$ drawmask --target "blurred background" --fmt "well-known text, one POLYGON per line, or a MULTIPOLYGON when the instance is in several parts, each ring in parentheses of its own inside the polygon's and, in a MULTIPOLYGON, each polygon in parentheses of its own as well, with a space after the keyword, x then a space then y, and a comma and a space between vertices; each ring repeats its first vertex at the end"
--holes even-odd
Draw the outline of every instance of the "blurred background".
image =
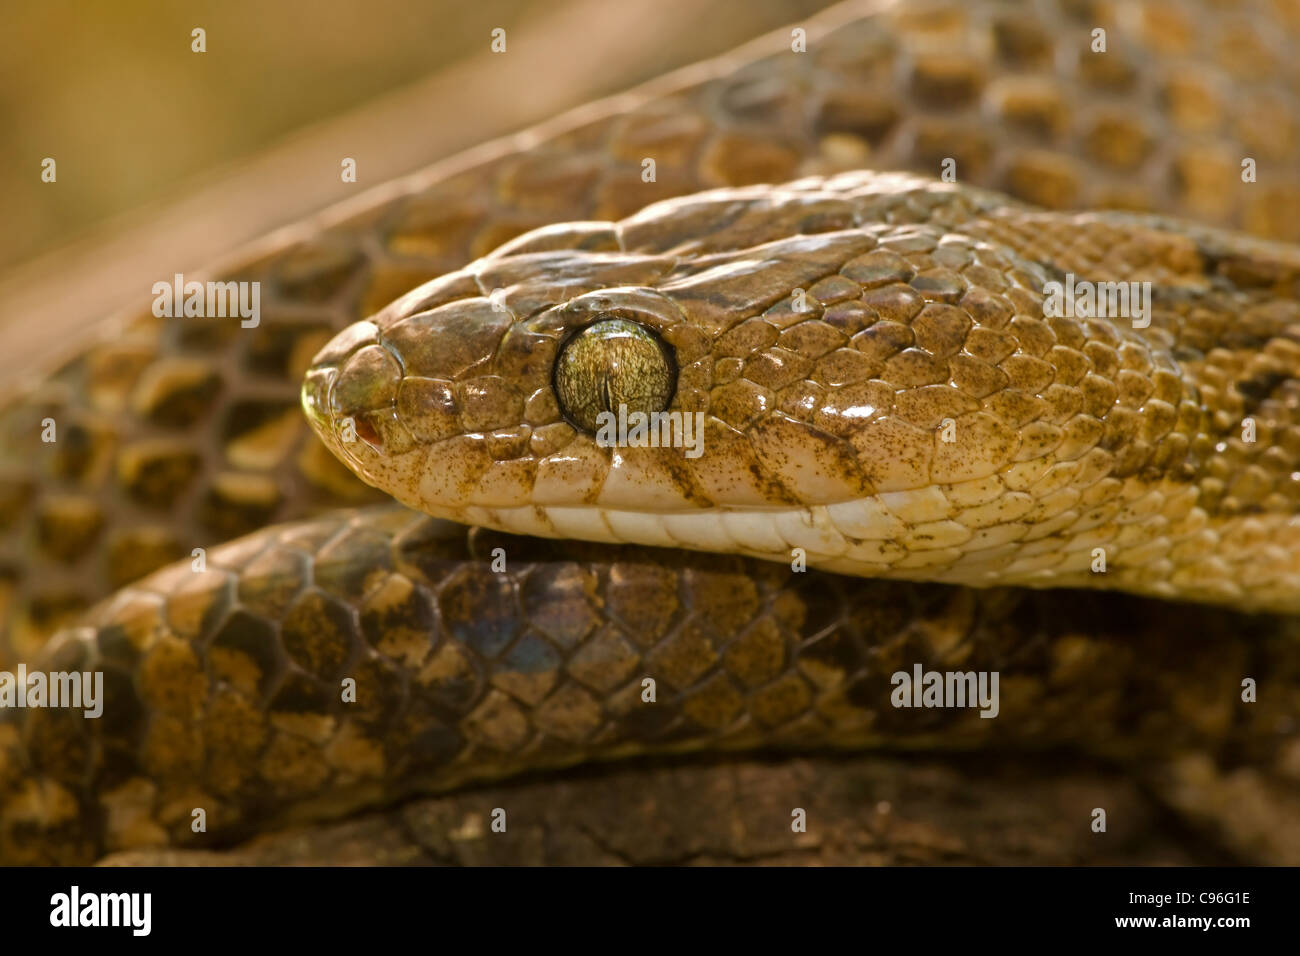
POLYGON ((0 6, 0 121, 6 131, 0 157, 0 204, 7 228, 0 232, 0 374, 27 365, 41 345, 120 308, 140 304, 157 276, 202 268, 250 239, 427 163, 729 48, 829 5, 829 0, 340 0, 115 0, 5 0, 0 6), (359 183, 340 183, 339 160, 357 158, 359 183), (57 183, 41 182, 41 162, 48 156, 57 161, 57 183), (506 53, 490 52, 491 30, 506 30, 506 53), (191 52, 191 30, 206 30, 206 53, 191 52))

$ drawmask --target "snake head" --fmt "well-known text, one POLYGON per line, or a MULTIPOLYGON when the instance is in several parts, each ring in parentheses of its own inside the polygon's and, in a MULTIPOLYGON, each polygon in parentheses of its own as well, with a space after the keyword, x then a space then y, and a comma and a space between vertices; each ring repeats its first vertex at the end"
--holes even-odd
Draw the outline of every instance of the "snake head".
MULTIPOLYGON (((303 404, 317 433, 359 476, 413 507, 449 519, 522 533, 729 551, 783 560, 803 548, 810 564, 860 574, 934 579, 969 584, 1092 585, 1096 545, 1125 536, 1107 585, 1174 594, 1175 564, 1156 574, 1144 570, 1154 554, 1177 553, 1179 534, 1201 535, 1195 471, 1213 425, 1181 363, 1201 361, 1199 338, 1180 345, 1180 308, 1222 293, 1206 283, 1193 243, 1182 232, 1121 214, 1093 214, 1090 220, 1031 210, 991 193, 900 174, 859 173, 769 187, 718 190, 656 204, 619 223, 563 223, 523 235, 460 271, 437 278, 341 333, 317 356, 303 389, 303 404), (1066 271, 1125 279, 1125 249, 1151 249, 1142 266, 1169 294, 1146 330, 1119 318, 1048 315, 1045 290, 1066 271), (1075 244, 1080 228, 1099 241, 1075 244)), ((1204 591, 1216 567, 1204 562, 1186 571, 1204 591)))
POLYGON ((980 481, 1020 459, 1022 431, 981 404, 1009 378, 989 362, 965 373, 959 353, 979 325, 1004 327, 1044 272, 952 231, 1001 199, 904 174, 856 174, 773 187, 726 188, 656 204, 621 222, 567 222, 526 233, 465 268, 420 286, 368 319, 344 330, 315 357, 301 396, 310 423, 332 451, 363 479, 416 509, 455 520, 532 534, 714 548, 776 556, 802 545, 823 558, 849 549, 848 532, 879 563, 907 554, 903 538, 951 517, 934 499, 934 485, 980 481), (945 420, 959 422, 957 442, 942 443, 937 431, 945 420))
MULTIPOLYGON (((891 423, 895 390, 878 381, 894 321, 925 307, 921 293, 894 288, 915 271, 881 241, 906 232, 890 221, 937 185, 913 176, 875 176, 852 183, 814 179, 784 187, 721 190, 655 205, 620 223, 564 223, 525 234, 468 267, 418 287, 374 316, 343 331, 316 356, 303 387, 303 405, 316 432, 355 473, 406 503, 436 515, 533 533, 674 544, 668 527, 690 527, 693 536, 724 514, 797 509, 853 500, 929 480, 918 449, 930 440, 921 429, 891 423), (838 275, 849 262, 866 285, 838 275), (870 304, 852 301, 879 287, 870 304)), ((971 194, 948 190, 947 215, 971 194)))

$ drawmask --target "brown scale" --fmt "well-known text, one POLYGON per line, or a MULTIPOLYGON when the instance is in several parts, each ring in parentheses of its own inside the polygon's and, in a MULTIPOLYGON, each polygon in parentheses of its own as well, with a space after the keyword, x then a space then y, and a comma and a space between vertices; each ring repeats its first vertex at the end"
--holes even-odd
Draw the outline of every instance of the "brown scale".
MULTIPOLYGON (((1300 236, 1293 100, 1282 22, 1262 31, 1248 14, 1200 4, 1194 10, 1152 6, 1129 35, 1111 4, 1068 4, 1011 11, 950 3, 856 19, 843 10, 809 23, 808 54, 758 54, 746 68, 612 113, 597 106, 551 126, 550 137, 520 153, 509 145, 467 170, 317 231, 312 239, 220 278, 265 281, 263 326, 243 331, 233 321, 141 319, 130 339, 93 347, 58 375, 72 387, 58 420, 69 442, 94 408, 114 417, 107 445, 129 456, 79 487, 83 511, 99 511, 100 532, 68 575, 60 558, 33 545, 43 497, 69 495, 72 475, 39 481, 35 501, 9 511, 0 553, 13 587, 4 630, 29 653, 59 618, 32 617, 72 593, 80 606, 102 597, 124 577, 104 548, 140 537, 155 542, 129 570, 136 575, 149 564, 260 526, 371 497, 289 420, 304 363, 328 335, 426 279, 454 268, 529 229, 557 220, 624 217, 647 203, 713 186, 785 179, 852 164, 937 173, 944 157, 956 157, 960 181, 993 186, 1051 207, 1106 205, 1198 214, 1208 221, 1287 239, 1300 236), (193 443, 203 467, 187 489, 128 510, 117 503, 132 494, 136 445, 160 433, 193 443), (1176 56, 1207 66, 1236 90, 1220 100, 1198 72, 1172 66, 1176 56), (1240 184, 1238 160, 1248 154, 1260 160, 1259 183, 1240 184), (1107 53, 1091 53, 1089 31, 1098 24, 1108 29, 1107 53), (1224 179, 1219 160, 1194 145, 1213 140, 1233 165, 1224 179), (657 158, 657 183, 641 182, 640 159, 657 158), (1144 145, 1145 133, 1167 116, 1157 152, 1144 145), (1002 126, 992 134, 982 111, 986 97, 1002 126), (990 49, 987 62, 969 51, 990 49)), ((25 499, 29 468, 58 472, 48 459, 73 453, 35 441, 43 409, 20 400, 6 409, 0 485, 25 499)), ((192 454, 158 466, 181 475, 192 454)))
POLYGON ((1300 859, 1293 794, 1284 783, 1296 744, 1290 713, 1300 697, 1294 621, 1073 592, 986 591, 846 579, 730 557, 523 539, 463 528, 391 508, 336 515, 273 529, 213 551, 203 575, 183 566, 149 577, 50 648, 40 666, 60 670, 103 669, 106 678, 104 718, 93 721, 63 710, 9 710, 0 724, 0 858, 7 862, 86 862, 107 851, 168 843, 213 847, 288 823, 326 818, 373 802, 586 759, 717 746, 1059 749, 1093 755, 1156 777, 1179 754, 1212 754, 1278 775, 1261 788, 1262 816, 1227 843, 1243 859, 1278 862, 1300 859), (1000 716, 983 721, 974 710, 894 708, 892 673, 923 668, 1000 671, 1000 716), (1270 689, 1255 705, 1240 703, 1242 674, 1268 674, 1270 689), (481 562, 504 547, 508 570, 492 573, 481 562), (208 834, 189 829, 194 807, 207 810, 208 834), (340 700, 344 677, 356 681, 356 703, 340 700), (656 703, 641 699, 646 677, 656 681, 656 703))

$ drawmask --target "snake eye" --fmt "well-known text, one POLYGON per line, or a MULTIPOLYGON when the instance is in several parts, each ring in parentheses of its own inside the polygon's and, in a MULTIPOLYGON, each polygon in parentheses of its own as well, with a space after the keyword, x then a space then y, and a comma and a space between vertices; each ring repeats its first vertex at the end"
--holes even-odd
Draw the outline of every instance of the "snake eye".
POLYGON ((594 434, 600 426, 597 416, 604 412, 618 413, 619 405, 625 405, 628 412, 659 412, 666 408, 674 393, 676 382, 676 366, 669 349, 654 332, 635 322, 620 318, 605 318, 582 328, 564 344, 557 358, 553 375, 553 387, 561 412, 570 423, 581 430, 594 434))

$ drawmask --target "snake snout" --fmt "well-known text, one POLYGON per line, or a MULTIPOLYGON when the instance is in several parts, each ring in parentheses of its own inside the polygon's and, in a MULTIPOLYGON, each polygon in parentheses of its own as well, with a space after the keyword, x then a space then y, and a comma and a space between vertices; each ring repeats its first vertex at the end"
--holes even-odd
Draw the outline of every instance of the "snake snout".
POLYGON ((440 511, 459 506, 481 485, 509 485, 511 501, 525 502, 529 484, 516 461, 528 446, 529 429, 523 426, 525 398, 547 384, 546 338, 513 330, 515 315, 484 297, 472 296, 428 307, 428 299, 413 295, 338 334, 314 359, 301 388, 301 402, 308 420, 327 447, 364 480, 415 506, 440 511), (498 460, 508 462, 509 480, 495 481, 496 469, 485 468, 498 460), (439 480, 452 481, 452 488, 439 490, 439 480))
POLYGON ((332 450, 361 465, 372 452, 389 455, 410 449, 411 437, 396 419, 396 396, 403 374, 401 364, 395 355, 381 343, 379 329, 373 322, 365 321, 351 325, 336 336, 315 356, 303 382, 301 400, 304 411, 313 428, 332 450))

